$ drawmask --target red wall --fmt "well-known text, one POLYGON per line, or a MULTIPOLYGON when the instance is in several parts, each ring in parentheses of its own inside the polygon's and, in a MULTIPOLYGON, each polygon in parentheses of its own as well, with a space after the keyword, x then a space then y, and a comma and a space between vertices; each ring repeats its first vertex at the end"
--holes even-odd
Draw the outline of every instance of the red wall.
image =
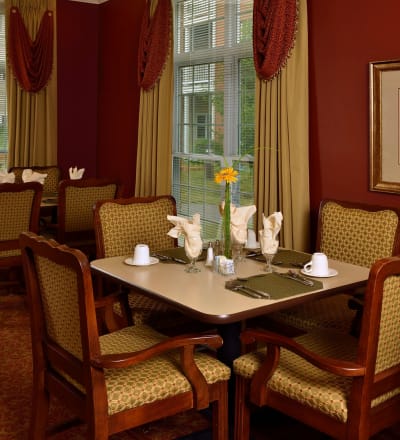
POLYGON ((98 66, 99 48, 98 41, 99 29, 98 6, 66 0, 58 0, 57 5, 57 58, 58 92, 58 163, 62 170, 65 178, 67 176, 68 168, 75 165, 86 168, 85 177, 94 177, 97 173, 97 135, 98 119, 97 115, 98 99, 98 66))
MULTIPOLYGON (((369 191, 369 62, 400 58, 400 27, 397 22, 400 12, 400 0, 338 0, 332 1, 308 0, 310 83, 310 187, 312 218, 315 219, 318 205, 322 198, 336 198, 382 205, 399 205, 398 195, 369 191)), ((126 183, 131 193, 134 185, 139 101, 139 92, 136 82, 137 45, 141 18, 145 0, 111 0, 101 5, 92 5, 66 0, 58 0, 58 70, 59 104, 58 150, 60 166, 66 169, 71 165, 86 166, 89 175, 109 176, 117 175, 126 183)))
POLYGON ((98 174, 119 176, 126 186, 127 194, 133 195, 135 180, 135 174, 137 147, 140 89, 138 85, 137 76, 138 41, 145 0, 128 1, 124 0, 111 0, 100 7, 100 43, 101 51, 99 67, 99 105, 98 150, 98 174))
POLYGON ((312 208, 315 212, 321 198, 335 198, 381 205, 398 205, 400 200, 398 195, 369 191, 369 62, 400 58, 400 28, 398 21, 400 10, 400 0, 338 0, 332 1, 308 0, 309 19, 310 91, 310 162, 311 168, 310 179, 312 208))
POLYGON ((132 194, 134 189, 136 158, 139 102, 140 94, 137 84, 137 51, 140 26, 145 0, 111 0, 100 5, 89 4, 66 0, 59 0, 57 5, 58 47, 58 161, 65 174, 70 166, 75 164, 86 169, 85 176, 118 177, 125 185, 127 190, 126 194, 132 194))

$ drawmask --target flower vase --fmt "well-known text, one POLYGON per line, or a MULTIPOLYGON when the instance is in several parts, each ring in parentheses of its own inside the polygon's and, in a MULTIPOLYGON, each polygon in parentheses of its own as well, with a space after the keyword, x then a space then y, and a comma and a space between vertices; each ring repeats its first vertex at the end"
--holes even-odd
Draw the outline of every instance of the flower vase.
POLYGON ((231 194, 230 183, 226 181, 225 190, 225 201, 223 213, 222 236, 222 241, 224 256, 229 259, 233 258, 232 257, 231 242, 231 213, 230 209, 231 201, 231 194))

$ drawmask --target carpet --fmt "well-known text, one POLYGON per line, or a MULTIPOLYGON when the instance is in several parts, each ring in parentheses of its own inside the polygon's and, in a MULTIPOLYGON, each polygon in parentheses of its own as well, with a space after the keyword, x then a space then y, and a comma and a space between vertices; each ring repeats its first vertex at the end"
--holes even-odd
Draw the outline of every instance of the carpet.
MULTIPOLYGON (((23 297, 19 295, 0 295, 0 338, 1 342, 0 357, 1 366, 0 371, 0 440, 22 440, 27 439, 30 419, 32 380, 32 365, 29 317, 23 297)), ((204 432, 209 430, 210 426, 209 418, 205 414, 194 411, 189 411, 183 414, 163 419, 110 437, 110 440, 172 440, 204 432)), ((59 400, 51 400, 49 425, 71 418, 72 416, 59 400)), ((85 426, 79 426, 62 433, 56 434, 52 438, 56 440, 85 440, 85 426)))

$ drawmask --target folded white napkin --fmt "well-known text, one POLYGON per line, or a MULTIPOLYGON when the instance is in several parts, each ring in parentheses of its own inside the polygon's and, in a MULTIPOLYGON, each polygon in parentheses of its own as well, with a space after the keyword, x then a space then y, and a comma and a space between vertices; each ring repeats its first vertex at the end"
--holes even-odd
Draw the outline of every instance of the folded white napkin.
POLYGON ((256 210, 256 206, 254 205, 240 207, 236 207, 231 204, 231 238, 233 243, 237 243, 242 244, 246 243, 247 239, 247 225, 250 218, 255 214, 256 210))
POLYGON ((263 214, 263 224, 264 228, 261 230, 259 230, 259 238, 261 249, 263 253, 272 254, 276 253, 278 249, 279 243, 277 236, 280 231, 283 217, 281 212, 275 212, 268 217, 263 214))
POLYGON ((0 183, 15 183, 15 175, 13 172, 9 173, 6 171, 0 171, 0 183))
POLYGON ((42 184, 43 186, 46 176, 47 178, 47 174, 44 174, 36 172, 31 169, 24 169, 22 173, 22 178, 23 182, 32 182, 36 181, 42 184))
POLYGON ((184 243, 186 255, 190 258, 196 258, 201 254, 202 250, 202 241, 200 233, 201 231, 200 218, 200 214, 197 213, 193 215, 192 219, 188 219, 183 217, 167 215, 167 218, 171 223, 175 225, 168 233, 168 235, 174 238, 178 238, 180 235, 184 236, 184 243))
POLYGON ((69 170, 69 175, 71 180, 77 180, 82 178, 85 171, 85 169, 84 168, 78 169, 76 165, 75 167, 70 167, 69 170))

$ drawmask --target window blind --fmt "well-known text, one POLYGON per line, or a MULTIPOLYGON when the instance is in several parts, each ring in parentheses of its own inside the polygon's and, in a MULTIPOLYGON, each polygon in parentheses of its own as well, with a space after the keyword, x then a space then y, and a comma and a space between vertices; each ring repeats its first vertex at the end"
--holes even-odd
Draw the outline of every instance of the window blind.
POLYGON ((232 202, 238 206, 253 203, 254 114, 255 71, 252 56, 252 0, 233 0, 229 1, 213 0, 176 0, 174 4, 174 67, 175 89, 173 167, 173 194, 177 201, 178 214, 190 217, 197 212, 201 214, 203 239, 215 239, 219 233, 220 216, 218 207, 223 197, 224 188, 214 182, 214 175, 221 167, 233 165, 240 172, 238 184, 233 185, 232 202))

